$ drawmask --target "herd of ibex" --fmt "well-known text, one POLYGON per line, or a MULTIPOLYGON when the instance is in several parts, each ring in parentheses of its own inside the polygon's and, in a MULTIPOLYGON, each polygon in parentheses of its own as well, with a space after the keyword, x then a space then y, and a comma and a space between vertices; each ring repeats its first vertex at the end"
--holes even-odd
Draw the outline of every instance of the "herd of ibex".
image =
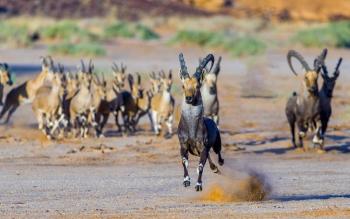
MULTIPOLYGON (((173 126, 175 106, 175 100, 171 90, 173 82, 173 73, 162 71, 149 73, 150 89, 145 91, 140 74, 127 74, 126 66, 113 63, 112 72, 112 78, 107 81, 104 74, 97 75, 91 59, 88 64, 82 62, 75 74, 65 70, 61 64, 55 65, 51 56, 42 57, 42 70, 33 79, 26 81, 13 89, 7 94, 4 105, 2 101, 4 86, 13 84, 9 66, 5 63, 0 65, 0 103, 3 107, 0 113, 0 120, 7 114, 4 123, 8 123, 11 116, 21 104, 32 103, 32 108, 38 123, 38 128, 50 139, 56 139, 64 137, 79 137, 84 138, 93 132, 95 137, 102 137, 104 128, 110 115, 114 115, 116 125, 119 131, 125 133, 134 133, 141 117, 147 115, 150 122, 150 127, 157 136, 161 133, 163 126, 168 127, 165 136, 171 137, 173 133, 173 126)), ((221 172, 211 159, 209 152, 211 148, 218 156, 218 163, 223 166, 224 160, 221 156, 221 140, 219 128, 219 103, 217 85, 217 80, 221 67, 221 56, 216 63, 214 57, 211 53, 199 61, 199 65, 192 76, 188 72, 182 52, 179 56, 180 68, 179 75, 182 83, 183 93, 181 116, 177 130, 180 146, 180 151, 184 172, 184 179, 183 183, 185 187, 190 186, 190 178, 188 172, 188 154, 199 156, 200 160, 197 171, 198 175, 196 186, 197 191, 202 191, 202 173, 207 159, 211 168, 216 174, 221 172)), ((303 147, 303 139, 309 129, 315 132, 313 140, 314 145, 323 148, 325 134, 332 111, 331 101, 342 58, 340 58, 333 74, 329 75, 325 62, 328 49, 324 49, 320 55, 315 58, 312 69, 299 52, 290 49, 287 55, 287 61, 293 73, 298 76, 291 62, 292 58, 297 59, 305 70, 302 80, 302 89, 298 92, 294 92, 288 100, 285 111, 290 126, 292 143, 292 147, 303 147), (320 73, 323 80, 322 88, 318 89, 318 79, 320 73), (295 125, 297 125, 299 144, 295 141, 295 125)))

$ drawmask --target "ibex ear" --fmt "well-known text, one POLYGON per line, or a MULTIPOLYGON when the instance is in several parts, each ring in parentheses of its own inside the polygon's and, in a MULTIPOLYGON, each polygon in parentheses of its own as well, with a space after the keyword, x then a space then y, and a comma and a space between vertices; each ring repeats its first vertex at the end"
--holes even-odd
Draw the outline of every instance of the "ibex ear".
POLYGON ((122 62, 121 64, 121 73, 124 74, 126 73, 127 66, 126 65, 124 66, 122 62))
POLYGON ((172 80, 172 70, 169 70, 168 79, 172 80))
POLYGON ((42 63, 42 71, 44 71, 48 69, 49 67, 48 61, 47 61, 46 57, 41 56, 40 58, 42 63))

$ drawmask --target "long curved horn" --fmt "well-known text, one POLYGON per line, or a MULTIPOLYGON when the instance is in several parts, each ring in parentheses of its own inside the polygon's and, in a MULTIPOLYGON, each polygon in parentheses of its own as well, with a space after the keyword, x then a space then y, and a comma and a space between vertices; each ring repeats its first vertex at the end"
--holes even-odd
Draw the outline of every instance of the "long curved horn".
POLYGON ((181 53, 179 54, 180 70, 180 78, 183 78, 184 79, 189 77, 189 75, 186 65, 184 58, 183 53, 181 53))
POLYGON ((339 59, 334 72, 334 77, 338 77, 339 75, 339 68, 341 64, 343 59, 341 58, 339 58, 339 59))
POLYGON ((141 83, 141 76, 138 72, 136 73, 137 77, 137 84, 140 85, 141 83))
POLYGON ((114 62, 113 63, 112 70, 116 72, 119 72, 119 68, 117 64, 114 62))
POLYGON ((203 69, 207 66, 210 61, 211 65, 208 72, 210 72, 214 64, 215 59, 213 55, 212 54, 208 54, 202 61, 198 67, 197 68, 195 74, 194 72, 194 77, 198 78, 196 79, 201 79, 201 77, 203 73, 203 69))
POLYGON ((49 62, 51 68, 54 68, 54 62, 51 56, 48 56, 49 62))
POLYGON ((314 70, 318 73, 320 72, 323 65, 325 65, 325 61, 328 51, 326 47, 325 49, 323 49, 321 54, 314 60, 314 70))
POLYGON ((219 73, 221 68, 220 64, 221 64, 222 57, 220 56, 213 71, 214 74, 217 75, 219 74, 217 73, 219 73))
POLYGON ((60 63, 58 63, 58 69, 59 73, 63 74, 64 72, 64 66, 60 63))
POLYGON ((85 70, 85 65, 82 59, 81 61, 80 59, 81 63, 81 70, 84 74, 85 72, 86 68, 85 70))
POLYGON ((92 64, 92 59, 89 60, 88 72, 91 74, 92 74, 94 67, 93 62, 92 64))
POLYGON ((132 90, 132 88, 134 83, 134 79, 132 75, 130 74, 128 74, 128 80, 131 92, 132 90))
POLYGON ((102 72, 102 82, 105 87, 107 85, 107 81, 106 81, 104 72, 102 72))
POLYGON ((309 66, 305 60, 302 56, 302 55, 297 52, 294 50, 290 50, 287 55, 287 58, 288 64, 290 68, 295 75, 297 75, 297 74, 293 67, 291 62, 291 58, 294 57, 300 62, 305 69, 306 71, 310 71, 311 70, 309 66))

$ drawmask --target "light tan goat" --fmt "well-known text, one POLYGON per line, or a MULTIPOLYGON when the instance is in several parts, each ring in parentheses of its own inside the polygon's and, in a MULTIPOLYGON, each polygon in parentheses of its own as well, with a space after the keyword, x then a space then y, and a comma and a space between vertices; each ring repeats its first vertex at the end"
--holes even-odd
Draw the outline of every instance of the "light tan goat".
POLYGON ((172 130, 173 117, 175 101, 171 93, 172 81, 172 73, 170 70, 167 78, 164 72, 162 73, 161 82, 161 92, 158 93, 154 95, 151 101, 151 107, 152 117, 154 128, 154 130, 157 135, 160 134, 160 130, 162 129, 163 122, 164 123, 165 121, 168 129, 168 135, 172 135, 173 131, 172 130))
POLYGON ((37 119, 38 123, 39 130, 42 130, 46 136, 50 139, 54 137, 53 135, 59 124, 64 118, 62 107, 62 102, 63 92, 61 80, 61 76, 59 73, 55 73, 51 85, 45 85, 39 89, 33 101, 32 108, 35 115, 37 119))
POLYGON ((82 68, 78 74, 79 86, 78 90, 76 94, 72 99, 69 106, 70 122, 74 129, 73 135, 77 135, 76 134, 77 129, 79 129, 79 133, 80 137, 87 137, 88 127, 89 122, 88 120, 91 115, 90 113, 94 111, 92 104, 92 95, 90 90, 92 81, 92 74, 93 66, 90 60, 89 66, 87 71, 83 62, 82 63, 82 68))
POLYGON ((35 97, 35 95, 40 87, 44 84, 46 80, 51 81, 53 76, 53 59, 49 56, 42 58, 42 71, 33 79, 29 80, 14 88, 8 93, 6 97, 5 104, 0 114, 0 121, 8 111, 7 119, 6 117, 5 123, 8 123, 11 116, 16 110, 20 105, 27 103, 31 103, 35 97))

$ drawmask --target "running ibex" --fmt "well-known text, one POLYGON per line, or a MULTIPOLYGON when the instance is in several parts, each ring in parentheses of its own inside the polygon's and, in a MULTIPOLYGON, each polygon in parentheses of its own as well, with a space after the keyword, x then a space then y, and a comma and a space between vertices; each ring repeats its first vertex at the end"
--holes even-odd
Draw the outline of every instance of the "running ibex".
POLYGON ((8 93, 6 97, 5 104, 0 114, 0 121, 8 111, 7 119, 6 117, 5 123, 8 123, 11 116, 16 110, 19 106, 25 103, 31 103, 33 100, 39 88, 44 84, 45 80, 51 80, 53 76, 54 67, 52 58, 50 56, 42 58, 42 71, 33 79, 29 80, 14 88, 8 93))
POLYGON ((76 94, 72 99, 69 106, 70 122, 73 126, 74 130, 74 135, 76 135, 76 130, 77 132, 79 128, 79 133, 80 137, 87 137, 89 121, 88 122, 89 116, 93 115, 94 109, 93 109, 91 89, 93 68, 94 68, 90 60, 88 68, 86 70, 83 60, 81 69, 78 75, 79 82, 79 86, 78 90, 76 94))
POLYGON ((175 102, 175 101, 171 93, 172 82, 172 73, 170 70, 168 75, 167 77, 163 71, 160 76, 161 91, 157 93, 153 96, 151 100, 152 122, 154 127, 153 128, 156 134, 158 135, 159 134, 161 129, 164 122, 166 123, 168 129, 168 133, 165 135, 171 137, 173 133, 172 129, 173 117, 175 102))
POLYGON ((42 130, 49 140, 50 139, 54 138, 54 133, 62 119, 64 119, 64 116, 62 106, 63 91, 62 84, 62 77, 61 79, 62 74, 55 72, 51 85, 44 86, 39 89, 33 101, 32 108, 38 122, 39 130, 42 130))
POLYGON ((319 94, 320 96, 320 105, 319 103, 320 109, 320 123, 321 123, 319 127, 317 127, 316 134, 313 140, 314 144, 319 145, 323 150, 324 138, 327 128, 329 120, 332 114, 332 109, 331 102, 333 95, 333 91, 335 87, 336 83, 336 81, 340 73, 339 68, 342 62, 342 58, 339 58, 338 62, 335 68, 334 72, 332 76, 329 76, 327 68, 325 64, 322 65, 322 68, 321 75, 323 79, 323 84, 319 94))
POLYGON ((206 118, 203 116, 204 110, 202 98, 200 90, 203 80, 203 70, 210 62, 212 68, 214 61, 214 57, 211 53, 204 58, 192 76, 189 75, 184 58, 182 53, 180 53, 179 58, 181 68, 180 72, 180 76, 183 86, 184 95, 183 96, 182 109, 181 116, 178 128, 178 136, 180 144, 180 151, 184 172, 184 179, 183 184, 185 187, 190 186, 190 178, 188 172, 188 153, 201 157, 197 171, 198 175, 197 183, 195 187, 196 191, 202 191, 202 175, 207 158, 211 168, 214 172, 219 173, 217 166, 212 161, 209 154, 211 147, 218 156, 218 161, 220 165, 223 165, 224 161, 221 156, 221 140, 220 133, 215 123, 212 119, 206 118))
POLYGON ((298 134, 299 139, 300 147, 303 147, 303 139, 306 135, 307 130, 314 124, 314 121, 318 121, 320 110, 319 105, 319 101, 318 76, 327 53, 327 49, 324 49, 321 55, 315 59, 314 66, 312 70, 304 59, 301 54, 293 50, 290 50, 287 55, 287 60, 290 67, 293 73, 297 75, 292 65, 291 60, 292 57, 296 58, 301 64, 305 70, 305 71, 302 83, 302 88, 299 93, 294 92, 292 96, 288 100, 285 110, 286 115, 289 123, 291 134, 293 147, 296 148, 297 146, 295 140, 295 124, 296 122, 299 131, 298 134))

